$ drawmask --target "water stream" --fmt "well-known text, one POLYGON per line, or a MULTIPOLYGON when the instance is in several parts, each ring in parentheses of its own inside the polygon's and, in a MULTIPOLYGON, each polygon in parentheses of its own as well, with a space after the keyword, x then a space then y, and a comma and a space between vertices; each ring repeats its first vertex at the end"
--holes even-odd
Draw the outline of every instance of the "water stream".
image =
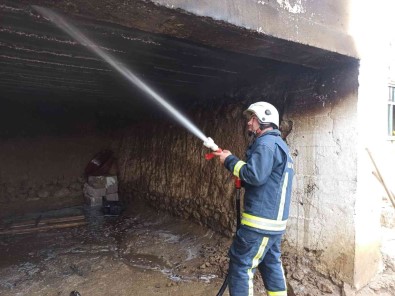
POLYGON ((63 31, 69 35, 82 45, 86 47, 105 61, 114 69, 117 71, 128 80, 144 92, 151 98, 165 111, 189 131, 205 143, 208 139, 201 130, 197 128, 194 124, 156 92, 115 58, 100 48, 92 41, 88 38, 79 30, 64 18, 50 9, 34 5, 33 8, 43 16, 47 18, 63 31))

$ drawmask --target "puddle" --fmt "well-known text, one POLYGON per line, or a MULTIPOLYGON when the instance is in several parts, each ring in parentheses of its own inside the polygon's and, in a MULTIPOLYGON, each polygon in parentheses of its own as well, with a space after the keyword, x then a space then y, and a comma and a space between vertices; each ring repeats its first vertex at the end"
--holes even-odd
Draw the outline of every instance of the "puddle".
POLYGON ((173 265, 169 262, 163 259, 156 256, 151 255, 147 254, 132 254, 130 255, 124 255, 120 257, 125 260, 126 260, 126 262, 132 266, 137 267, 142 269, 161 270, 168 270, 168 269, 173 267, 173 265))

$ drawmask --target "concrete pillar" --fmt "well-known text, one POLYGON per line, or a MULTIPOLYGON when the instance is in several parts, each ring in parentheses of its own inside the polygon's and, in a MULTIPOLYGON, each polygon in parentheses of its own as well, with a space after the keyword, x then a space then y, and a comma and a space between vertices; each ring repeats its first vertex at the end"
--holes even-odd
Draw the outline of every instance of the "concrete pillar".
POLYGON ((294 94, 286 112, 286 119, 293 121, 293 129, 287 138, 294 157, 296 171, 291 212, 286 238, 292 247, 294 247, 299 257, 303 258, 307 253, 315 257, 314 268, 324 275, 334 279, 351 283, 354 281, 355 239, 355 206, 357 198, 357 138, 357 67, 352 67, 347 69, 331 71, 322 73, 314 91, 294 94))

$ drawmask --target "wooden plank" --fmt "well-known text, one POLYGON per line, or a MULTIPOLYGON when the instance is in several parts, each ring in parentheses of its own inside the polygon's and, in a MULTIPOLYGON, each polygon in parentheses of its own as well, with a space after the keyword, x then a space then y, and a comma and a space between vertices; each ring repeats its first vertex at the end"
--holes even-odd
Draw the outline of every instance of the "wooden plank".
POLYGON ((85 225, 89 222, 85 221, 78 221, 76 222, 66 223, 62 223, 50 225, 46 225, 35 227, 25 228, 15 229, 11 229, 0 231, 0 235, 7 235, 11 234, 15 235, 20 234, 26 234, 30 233, 46 231, 54 229, 58 229, 85 225))
POLYGON ((52 223, 65 222, 77 220, 81 220, 86 218, 85 217, 84 215, 80 215, 76 216, 70 216, 66 217, 52 218, 42 219, 40 223, 40 224, 43 223, 49 224, 52 223))
POLYGON ((85 219, 85 216, 81 215, 77 216, 72 216, 55 218, 51 218, 41 219, 37 225, 36 223, 37 219, 35 220, 31 220, 18 223, 15 223, 10 226, 10 228, 14 228, 27 226, 31 226, 55 223, 72 221, 85 219))
POLYGON ((373 171, 373 173, 383 186, 395 210, 395 198, 392 193, 387 186, 374 159, 369 149, 367 147, 366 149, 368 154, 376 170, 374 173, 373 171))
MULTIPOLYGON (((391 202, 395 209, 395 197, 394 193, 390 190, 388 189, 387 193, 389 198, 391 202)), ((378 172, 373 171, 373 174, 384 187, 385 187, 385 183, 384 185, 383 181, 377 173, 378 172)))
POLYGON ((9 225, 7 225, 7 227, 0 228, 0 232, 1 230, 12 229, 30 227, 34 227, 42 225, 49 224, 64 222, 68 222, 73 221, 82 220, 86 219, 84 215, 80 215, 76 216, 71 216, 55 218, 38 219, 32 220, 23 221, 18 223, 13 223, 9 225))

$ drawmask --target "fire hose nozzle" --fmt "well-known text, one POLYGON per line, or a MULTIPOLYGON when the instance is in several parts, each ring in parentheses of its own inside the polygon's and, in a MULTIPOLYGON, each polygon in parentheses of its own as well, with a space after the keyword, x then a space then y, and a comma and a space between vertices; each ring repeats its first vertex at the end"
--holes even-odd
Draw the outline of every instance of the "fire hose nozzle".
MULTIPOLYGON (((203 143, 205 147, 206 147, 212 150, 212 151, 221 152, 222 150, 222 149, 218 147, 219 146, 215 144, 212 138, 208 137, 206 141, 203 143)), ((205 154, 205 159, 208 160, 209 160, 215 157, 214 153, 207 153, 209 154, 205 154)))
POLYGON ((206 147, 212 150, 213 151, 217 151, 219 149, 218 145, 215 144, 213 139, 209 137, 208 137, 206 141, 202 144, 206 147))

